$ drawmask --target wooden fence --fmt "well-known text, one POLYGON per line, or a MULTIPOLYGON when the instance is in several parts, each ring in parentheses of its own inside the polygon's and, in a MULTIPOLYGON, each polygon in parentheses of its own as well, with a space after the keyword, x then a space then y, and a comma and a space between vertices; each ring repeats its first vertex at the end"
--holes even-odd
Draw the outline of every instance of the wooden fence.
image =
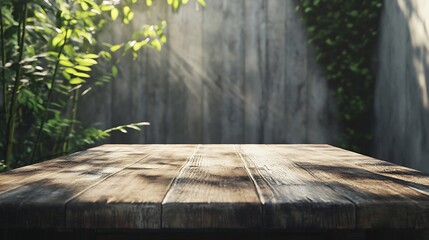
POLYGON ((148 121, 152 124, 140 133, 116 134, 111 138, 111 142, 131 143, 334 143, 338 137, 335 104, 330 94, 323 73, 315 61, 315 54, 307 42, 304 28, 299 15, 295 10, 295 1, 289 0, 207 0, 207 8, 197 10, 193 2, 175 13, 163 3, 156 3, 149 12, 142 10, 137 14, 133 26, 127 29, 113 27, 105 33, 105 37, 117 42, 129 38, 132 30, 140 28, 142 24, 159 22, 161 18, 168 21, 168 41, 160 53, 150 48, 136 61, 132 63, 131 58, 121 61, 118 79, 86 96, 85 105, 81 110, 81 117, 87 122, 98 122, 105 128, 131 122, 148 121))

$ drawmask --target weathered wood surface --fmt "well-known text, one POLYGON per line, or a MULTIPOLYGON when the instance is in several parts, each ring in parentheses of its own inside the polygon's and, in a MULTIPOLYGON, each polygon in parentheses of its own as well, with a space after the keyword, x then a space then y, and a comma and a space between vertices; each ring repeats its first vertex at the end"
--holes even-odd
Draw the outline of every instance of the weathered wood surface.
POLYGON ((315 230, 429 229, 429 176, 417 171, 326 145, 104 145, 92 149, 42 163, 29 166, 0 174, 0 228, 125 230, 188 229, 198 230, 211 229, 255 229, 300 231, 308 229, 315 230))
POLYGON ((180 172, 166 196, 163 202, 163 210, 162 223, 164 228, 190 228, 194 229, 217 228, 257 228, 261 227, 262 219, 261 203, 240 158, 236 153, 233 145, 203 145, 196 150, 182 168, 180 172))
POLYGON ((380 34, 377 55, 377 76, 374 100, 376 125, 375 126, 374 152, 376 157, 398 164, 404 165, 429 173, 429 167, 428 155, 429 151, 429 110, 429 3, 425 0, 392 0, 384 2, 380 25, 380 34))
POLYGON ((166 32, 168 39, 161 52, 147 48, 135 62, 131 62, 131 56, 121 60, 118 79, 85 96, 81 117, 87 123, 99 122, 103 129, 130 122, 148 121, 152 124, 140 132, 121 133, 115 134, 110 139, 112 143, 287 143, 335 143, 338 136, 336 129, 335 110, 323 71, 317 65, 314 52, 307 50, 312 47, 307 44, 306 32, 299 12, 295 11, 296 0, 215 0, 207 1, 207 7, 195 10, 195 0, 173 13, 165 1, 155 1, 151 8, 132 9, 136 13, 133 25, 109 28, 103 39, 118 43, 132 38, 131 32, 140 28, 144 24, 153 24, 165 19, 168 24, 166 32))

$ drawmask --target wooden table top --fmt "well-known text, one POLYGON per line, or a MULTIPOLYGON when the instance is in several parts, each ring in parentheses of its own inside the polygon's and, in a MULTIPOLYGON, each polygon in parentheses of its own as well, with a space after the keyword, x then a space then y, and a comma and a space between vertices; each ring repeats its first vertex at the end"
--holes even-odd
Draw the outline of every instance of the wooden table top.
POLYGON ((262 229, 367 229, 388 228, 429 229, 429 176, 414 170, 375 159, 327 145, 104 145, 92 149, 0 174, 0 228, 106 229, 239 229, 243 228, 262 229))

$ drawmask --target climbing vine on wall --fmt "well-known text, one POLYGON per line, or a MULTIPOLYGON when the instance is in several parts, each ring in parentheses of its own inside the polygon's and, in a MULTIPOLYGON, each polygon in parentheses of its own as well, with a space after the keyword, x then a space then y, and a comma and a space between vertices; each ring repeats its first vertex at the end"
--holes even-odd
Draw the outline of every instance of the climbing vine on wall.
POLYGON ((309 43, 315 46, 317 59, 325 69, 328 80, 336 98, 339 111, 339 116, 344 134, 342 138, 341 147, 364 153, 369 153, 371 146, 372 135, 374 76, 372 66, 381 9, 383 0, 298 0, 296 10, 303 12, 303 19, 307 28, 309 39, 309 43))

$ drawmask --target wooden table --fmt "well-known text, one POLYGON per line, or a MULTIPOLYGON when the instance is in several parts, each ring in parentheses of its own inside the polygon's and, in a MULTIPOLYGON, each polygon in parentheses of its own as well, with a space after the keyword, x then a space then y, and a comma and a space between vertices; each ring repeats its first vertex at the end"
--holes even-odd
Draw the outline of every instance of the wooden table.
POLYGON ((0 226, 4 239, 15 239, 39 236, 44 239, 49 237, 103 239, 127 235, 138 239, 142 236, 152 236, 156 239, 182 237, 187 239, 216 236, 224 238, 239 239, 242 234, 250 238, 275 238, 276 234, 302 239, 309 233, 312 239, 322 238, 357 239, 413 237, 417 239, 428 238, 429 218, 429 177, 415 170, 382 161, 327 145, 104 145, 67 156, 0 174, 0 226))

